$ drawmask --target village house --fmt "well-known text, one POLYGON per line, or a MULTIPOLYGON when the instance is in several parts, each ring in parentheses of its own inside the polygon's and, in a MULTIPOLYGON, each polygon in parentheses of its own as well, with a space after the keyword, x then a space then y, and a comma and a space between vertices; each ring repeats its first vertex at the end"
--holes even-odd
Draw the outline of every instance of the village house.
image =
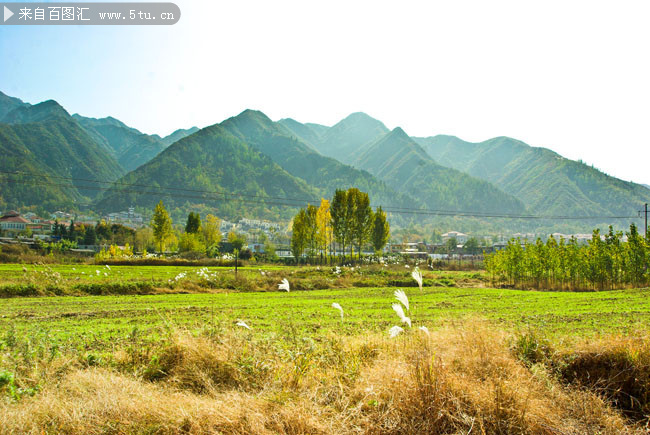
POLYGON ((455 231, 451 231, 443 234, 441 235, 443 243, 445 243, 449 240, 452 239, 456 239, 456 240, 459 245, 463 245, 467 242, 468 238, 468 235, 460 232, 455 231))
POLYGON ((15 236, 23 232, 29 227, 30 221, 21 216, 17 211, 11 211, 0 217, 0 228, 4 235, 15 236))

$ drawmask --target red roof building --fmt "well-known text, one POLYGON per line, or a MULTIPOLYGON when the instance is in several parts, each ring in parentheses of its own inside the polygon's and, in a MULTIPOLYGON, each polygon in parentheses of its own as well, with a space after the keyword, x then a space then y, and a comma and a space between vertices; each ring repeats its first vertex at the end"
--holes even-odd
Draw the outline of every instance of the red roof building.
POLYGON ((14 211, 10 211, 0 218, 0 228, 4 233, 11 234, 17 234, 25 230, 31 222, 21 216, 18 212, 14 211))

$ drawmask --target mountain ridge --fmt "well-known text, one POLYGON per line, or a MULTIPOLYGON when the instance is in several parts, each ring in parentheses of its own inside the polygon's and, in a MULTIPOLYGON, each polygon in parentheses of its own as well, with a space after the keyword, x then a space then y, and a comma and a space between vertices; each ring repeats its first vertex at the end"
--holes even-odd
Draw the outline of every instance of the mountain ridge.
POLYGON ((553 215, 587 216, 628 215, 645 201, 650 200, 650 192, 639 184, 624 181, 606 174, 579 161, 570 160, 549 149, 540 147, 532 147, 522 141, 503 136, 476 143, 467 142, 453 136, 434 136, 426 138, 413 138, 436 160, 442 164, 491 182, 505 191, 521 199, 532 212, 553 215))
POLYGON ((103 195, 97 203, 98 210, 117 209, 135 204, 151 208, 161 199, 171 208, 186 207, 193 209, 200 207, 216 208, 219 215, 233 217, 248 210, 250 215, 289 217, 291 213, 277 204, 280 198, 318 198, 317 192, 303 181, 294 177, 258 150, 238 139, 218 123, 205 128, 174 143, 149 162, 128 173, 114 186, 103 195), (129 188, 129 184, 147 185, 153 194, 135 191, 129 188), (157 191, 158 187, 176 189, 176 192, 168 190, 157 191), (221 194, 206 194, 202 191, 217 191, 221 194))

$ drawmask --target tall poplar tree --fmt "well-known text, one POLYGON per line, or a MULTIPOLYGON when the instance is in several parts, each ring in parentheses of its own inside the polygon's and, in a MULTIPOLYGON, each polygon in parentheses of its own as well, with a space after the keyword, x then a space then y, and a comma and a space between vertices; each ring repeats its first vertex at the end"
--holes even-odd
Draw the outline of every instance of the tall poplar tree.
POLYGON ((291 250, 297 262, 304 252, 307 242, 307 231, 306 227, 307 223, 307 214, 304 209, 300 209, 300 210, 293 220, 292 225, 291 250))
POLYGON ((349 216, 347 210, 348 203, 347 198, 347 192, 343 190, 337 189, 335 192, 330 209, 332 226, 334 239, 341 246, 343 253, 344 258, 345 256, 345 249, 349 240, 349 216))
POLYGON ((323 198, 318 209, 316 218, 317 228, 317 242, 321 255, 321 263, 322 261, 323 252, 327 256, 333 237, 332 233, 330 205, 329 201, 323 198))
POLYGON ((151 225, 153 232, 154 240, 159 249, 159 252, 164 252, 166 245, 173 239, 174 235, 172 225, 172 220, 164 206, 162 199, 156 207, 151 221, 151 225))
POLYGON ((371 239, 374 250, 377 252, 381 251, 385 246, 388 240, 390 233, 390 227, 385 213, 380 206, 377 209, 373 216, 372 235, 371 239))
POLYGON ((372 211, 368 194, 356 188, 352 188, 348 190, 348 198, 353 198, 353 216, 351 228, 352 235, 351 239, 356 245, 358 249, 358 257, 361 259, 362 248, 364 244, 368 242, 372 233, 372 211))

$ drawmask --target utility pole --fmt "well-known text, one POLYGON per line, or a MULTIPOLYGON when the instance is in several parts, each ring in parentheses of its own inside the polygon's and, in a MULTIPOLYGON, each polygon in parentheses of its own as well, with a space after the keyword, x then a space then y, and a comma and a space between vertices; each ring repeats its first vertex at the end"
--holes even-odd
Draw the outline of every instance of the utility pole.
POLYGON ((644 227, 645 233, 645 237, 647 241, 648 239, 648 203, 645 203, 644 210, 641 210, 640 209, 639 214, 644 213, 645 219, 645 229, 644 227))
POLYGON ((645 239, 648 240, 648 204, 646 201, 645 206, 645 239))

